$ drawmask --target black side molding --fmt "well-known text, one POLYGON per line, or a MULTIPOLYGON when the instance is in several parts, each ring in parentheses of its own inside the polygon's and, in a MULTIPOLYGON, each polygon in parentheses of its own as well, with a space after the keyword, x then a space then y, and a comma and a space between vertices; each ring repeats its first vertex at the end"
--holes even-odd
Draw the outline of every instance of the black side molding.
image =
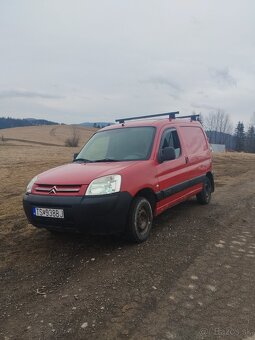
POLYGON ((197 177, 183 182, 179 184, 175 185, 160 191, 161 192, 156 193, 156 197, 157 201, 163 200, 164 199, 170 196, 180 192, 193 186, 197 184, 203 183, 206 176, 207 175, 203 175, 198 177, 197 177))

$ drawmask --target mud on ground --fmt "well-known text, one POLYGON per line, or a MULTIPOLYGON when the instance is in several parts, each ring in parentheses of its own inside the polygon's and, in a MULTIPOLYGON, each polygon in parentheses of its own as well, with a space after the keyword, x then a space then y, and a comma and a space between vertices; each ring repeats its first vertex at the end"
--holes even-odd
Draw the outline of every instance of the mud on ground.
POLYGON ((68 235, 53 236, 45 230, 38 230, 27 224, 21 205, 22 195, 27 182, 39 172, 72 159, 73 150, 59 147, 7 146, 0 148, 0 299, 0 338, 7 339, 241 339, 251 337, 255 332, 255 293, 254 289, 255 269, 255 155, 229 154, 214 155, 214 166, 216 182, 216 191, 209 206, 201 206, 193 199, 171 209, 155 219, 151 237, 145 244, 133 245, 117 237, 95 237, 68 235))

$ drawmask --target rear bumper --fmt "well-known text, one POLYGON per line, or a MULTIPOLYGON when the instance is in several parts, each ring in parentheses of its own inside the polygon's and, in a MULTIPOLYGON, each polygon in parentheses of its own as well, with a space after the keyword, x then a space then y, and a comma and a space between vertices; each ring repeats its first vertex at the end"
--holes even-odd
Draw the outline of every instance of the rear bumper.
POLYGON ((89 197, 87 196, 80 197, 60 196, 48 196, 28 194, 23 196, 23 207, 29 222, 35 226, 41 228, 46 228, 52 230, 78 232, 96 234, 108 234, 122 232, 125 228, 128 216, 128 213, 132 197, 128 192, 121 192, 115 194, 89 197), (38 217, 33 215, 33 207, 54 208, 63 209, 65 218, 63 219, 59 219, 44 217, 38 217))

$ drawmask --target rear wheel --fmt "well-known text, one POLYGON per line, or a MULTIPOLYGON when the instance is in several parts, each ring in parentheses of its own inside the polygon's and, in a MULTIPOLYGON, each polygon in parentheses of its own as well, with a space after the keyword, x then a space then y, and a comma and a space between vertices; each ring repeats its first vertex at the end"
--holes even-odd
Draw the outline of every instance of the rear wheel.
POLYGON ((211 197, 212 187, 210 179, 207 177, 206 177, 203 184, 203 188, 201 192, 196 195, 197 199, 197 200, 200 204, 205 205, 210 203, 211 197))
POLYGON ((133 242, 139 243, 143 242, 148 239, 150 232, 152 226, 153 214, 150 202, 146 198, 142 197, 135 197, 132 203, 129 214, 127 227, 126 232, 128 238, 133 242))

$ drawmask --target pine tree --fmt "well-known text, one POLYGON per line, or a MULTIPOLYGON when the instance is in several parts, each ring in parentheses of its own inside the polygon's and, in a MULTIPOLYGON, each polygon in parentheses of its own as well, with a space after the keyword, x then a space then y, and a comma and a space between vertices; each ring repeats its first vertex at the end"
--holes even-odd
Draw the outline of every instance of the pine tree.
POLYGON ((255 153, 255 129, 253 125, 251 125, 248 130, 246 135, 245 150, 246 151, 251 153, 255 153))
POLYGON ((244 126, 243 122, 241 122, 239 121, 235 130, 235 135, 236 151, 241 152, 239 151, 244 151, 245 143, 245 137, 244 126))

